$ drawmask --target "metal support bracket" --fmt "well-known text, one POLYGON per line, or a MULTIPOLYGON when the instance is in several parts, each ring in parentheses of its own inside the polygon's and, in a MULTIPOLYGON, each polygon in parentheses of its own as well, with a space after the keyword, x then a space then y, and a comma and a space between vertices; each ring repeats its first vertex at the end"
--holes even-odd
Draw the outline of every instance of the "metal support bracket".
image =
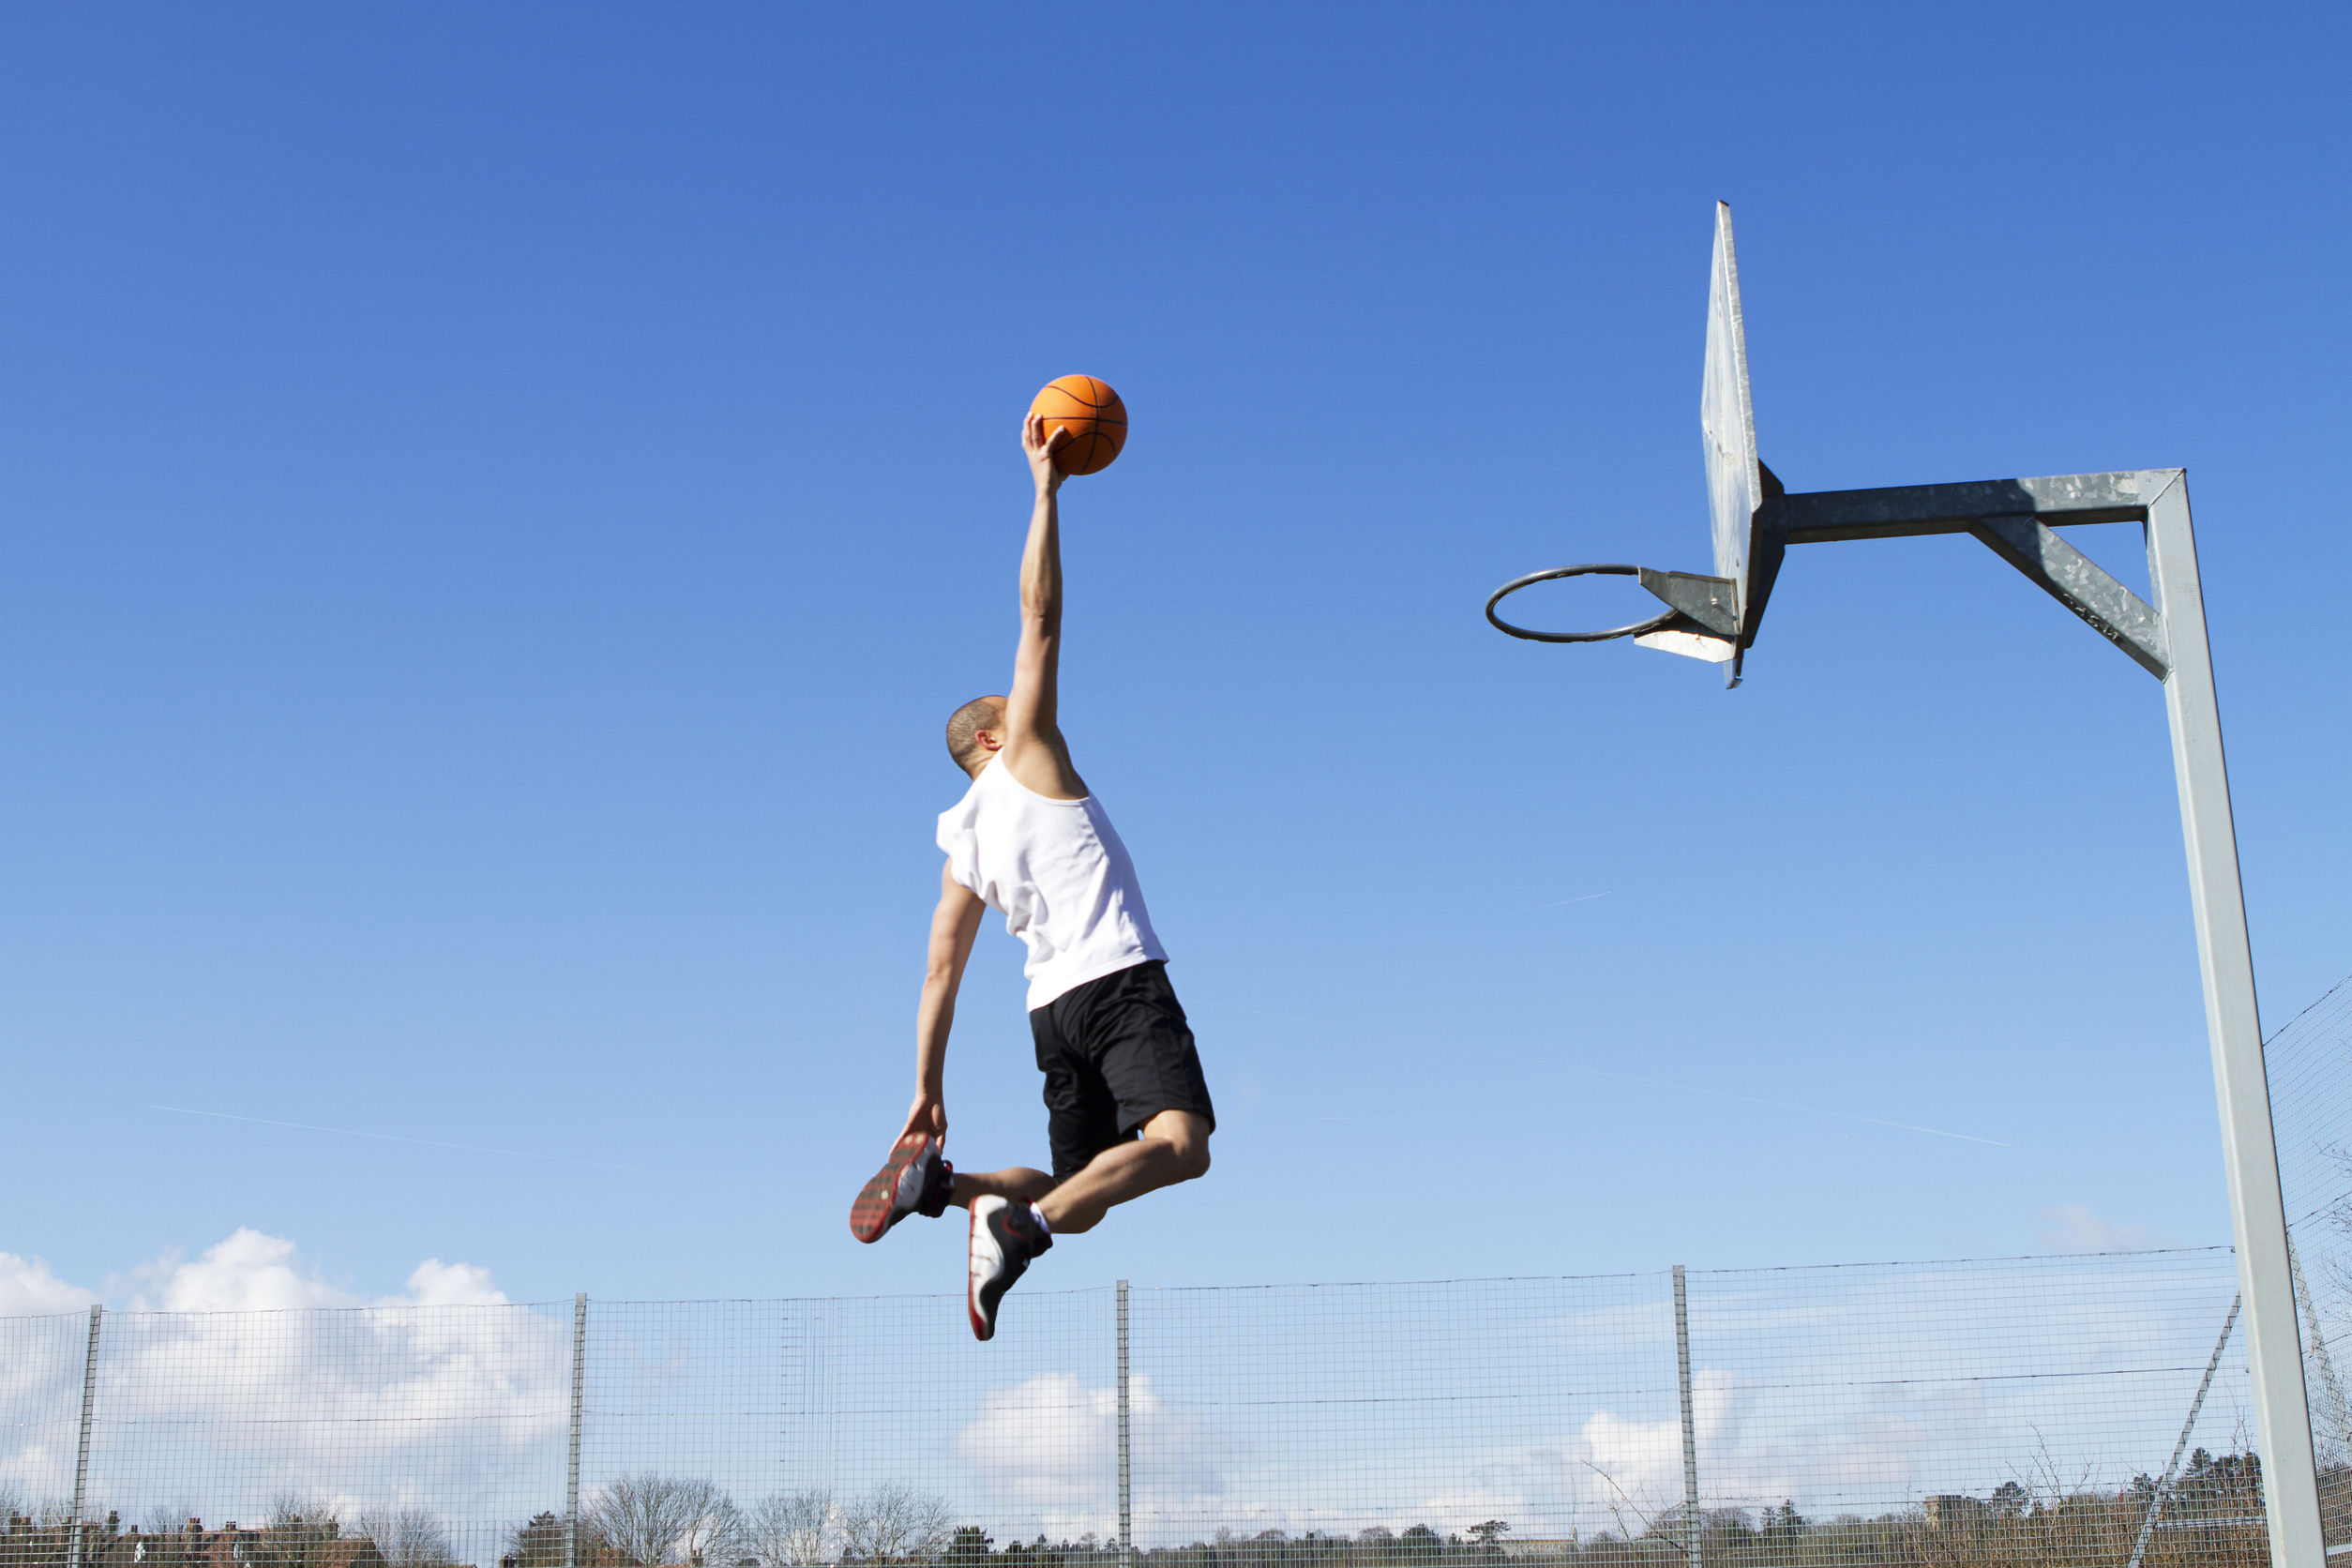
POLYGON ((2161 681, 2171 670, 2169 643, 2162 615, 2032 515, 2013 515, 1982 518, 1969 532, 2161 681))
POLYGON ((1728 579, 1642 567, 1636 570, 1641 587, 1710 631, 1726 638, 1736 636, 1740 623, 1735 584, 1728 579))
POLYGON ((1637 645, 1720 663, 1731 660, 1736 654, 1739 618, 1736 585, 1730 579, 1639 567, 1636 576, 1642 587, 1678 612, 1672 620, 1635 634, 1633 640, 1637 645))

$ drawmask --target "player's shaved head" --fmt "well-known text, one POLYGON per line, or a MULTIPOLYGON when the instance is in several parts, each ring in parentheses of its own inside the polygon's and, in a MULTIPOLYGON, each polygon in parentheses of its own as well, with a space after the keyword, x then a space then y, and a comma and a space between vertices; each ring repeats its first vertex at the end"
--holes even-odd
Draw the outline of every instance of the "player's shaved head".
POLYGON ((980 731, 1001 732, 1003 716, 1003 698, 997 696, 982 696, 962 705, 951 716, 946 728, 945 740, 952 757, 968 774, 975 772, 987 760, 988 752, 977 737, 980 731))

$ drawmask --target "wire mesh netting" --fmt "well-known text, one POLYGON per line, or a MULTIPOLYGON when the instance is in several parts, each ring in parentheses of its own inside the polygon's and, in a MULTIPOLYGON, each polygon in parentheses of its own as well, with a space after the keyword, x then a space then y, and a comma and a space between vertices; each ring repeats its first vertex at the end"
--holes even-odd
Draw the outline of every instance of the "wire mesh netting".
POLYGON ((1445 1543, 1493 1518, 1508 1523, 1518 1541, 1569 1538, 1613 1523, 1612 1483, 1589 1461, 1648 1463, 1680 1445, 1675 1326, 1669 1275, 1138 1291, 1134 1297, 1131 1387, 1136 1540, 1150 1546, 1248 1538, 1395 1539, 1406 1552, 1445 1543))
POLYGON ((2352 1350, 2352 980, 2346 980, 2277 1031, 2265 1047, 2265 1054, 2295 1277, 2314 1439, 2319 1465, 2324 1528, 2330 1548, 2352 1545, 2352 1410, 2343 1380, 2347 1350, 2352 1350))
MULTIPOLYGON (((1604 1277, 1014 1293, 993 1343, 972 1341, 959 1297, 404 1306, 234 1313, 112 1312, 0 1319, 0 1568, 636 1568, 928 1563, 962 1568, 1811 1568, 2014 1563, 2132 1568, 2268 1560, 2233 1255, 2215 1248, 1949 1262, 1690 1273, 1680 1313, 1673 1272, 1604 1277)), ((2340 1378, 2352 1308, 2352 985, 2283 1028, 2268 1048, 2330 1542, 2352 1540, 2352 1416, 2340 1378)))
POLYGON ((1774 1530, 1832 1539, 1882 1560, 1986 1555, 2007 1560, 2093 1561, 2165 1560, 2194 1544, 2197 1556, 2263 1554, 2261 1509, 2250 1464, 2252 1419, 2245 1361, 2235 1349, 2237 1274, 2229 1248, 1750 1272, 1714 1274, 1693 1297, 1692 1337, 1704 1350, 1694 1395, 1705 1525, 1726 1560, 1768 1547, 1774 1530), (2137 1539, 2185 1435, 2194 1471, 2171 1488, 2160 1535, 2137 1539))
POLYGON ((2241 1357, 2226 1356, 2198 1399, 2236 1290, 2226 1248, 1938 1264, 1699 1273, 1688 1276, 1688 1405, 1671 1274, 1193 1289, 1018 1293, 994 1343, 972 1342, 957 1298, 388 1307, 249 1313, 104 1313, 84 1380, 90 1317, 3 1319, 8 1567, 320 1568, 889 1562, 1015 1557, 1078 1568, 1136 1554, 1184 1565, 1676 1561, 1905 1561, 2008 1541, 2007 1560, 2125 1563, 2193 1408, 2197 1452, 2145 1558, 2262 1554, 2241 1357))

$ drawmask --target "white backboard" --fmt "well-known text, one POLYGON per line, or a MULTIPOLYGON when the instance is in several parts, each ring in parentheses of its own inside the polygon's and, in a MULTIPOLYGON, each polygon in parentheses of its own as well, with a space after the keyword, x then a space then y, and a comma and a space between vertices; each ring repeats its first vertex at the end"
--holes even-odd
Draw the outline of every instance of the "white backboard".
POLYGON ((1730 208, 1717 203, 1702 389, 1701 424, 1711 518, 1715 575, 1735 582, 1743 636, 1753 634, 1749 582, 1754 519, 1764 499, 1756 447, 1730 208))

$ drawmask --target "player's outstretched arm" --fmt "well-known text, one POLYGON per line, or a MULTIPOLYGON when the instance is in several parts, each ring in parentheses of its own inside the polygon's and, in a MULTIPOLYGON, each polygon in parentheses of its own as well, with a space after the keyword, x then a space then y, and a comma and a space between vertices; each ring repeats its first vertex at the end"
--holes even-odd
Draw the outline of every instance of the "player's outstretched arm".
POLYGON ((1020 580, 1021 631, 1005 717, 1006 731, 1002 760, 1017 780, 1033 791, 1053 798, 1077 799, 1088 793, 1072 764, 1058 722, 1058 669, 1061 641, 1063 581, 1059 545, 1057 492, 1063 478, 1052 455, 1070 439, 1063 429, 1048 434, 1043 417, 1032 415, 1023 421, 1022 444, 1035 484, 1035 500, 1022 560, 1020 580))
POLYGON ((980 898, 954 880, 951 866, 942 868, 941 897, 931 924, 925 977, 917 1018, 917 1092, 902 1135, 924 1130, 943 1140, 947 1126, 943 1099, 944 1062, 960 980, 977 932, 985 906, 980 898))

